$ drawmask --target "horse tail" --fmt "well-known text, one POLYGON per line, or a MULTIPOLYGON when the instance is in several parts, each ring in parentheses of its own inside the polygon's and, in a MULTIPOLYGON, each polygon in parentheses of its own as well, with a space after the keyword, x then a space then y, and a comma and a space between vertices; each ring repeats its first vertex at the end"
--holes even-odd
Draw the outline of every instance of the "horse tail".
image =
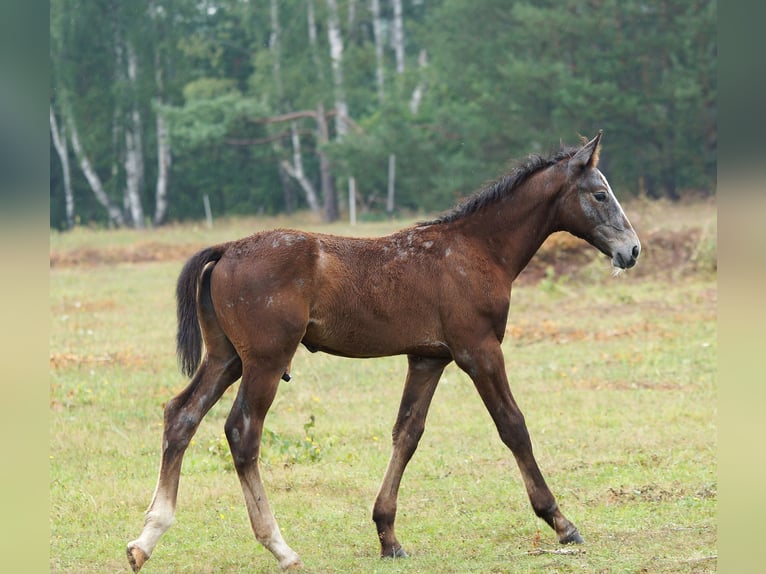
POLYGON ((176 289, 178 330, 177 335, 177 355, 181 371, 189 377, 193 375, 200 363, 202 351, 202 337, 197 308, 198 292, 202 273, 208 263, 220 260, 229 244, 221 244, 203 249, 191 257, 184 266, 179 276, 176 289))

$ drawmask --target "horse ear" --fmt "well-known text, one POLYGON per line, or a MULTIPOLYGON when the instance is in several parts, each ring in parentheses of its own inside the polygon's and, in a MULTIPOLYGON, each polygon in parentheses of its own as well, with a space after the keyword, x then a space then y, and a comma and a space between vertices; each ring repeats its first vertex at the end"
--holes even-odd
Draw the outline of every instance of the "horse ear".
POLYGON ((583 169, 587 167, 595 167, 598 165, 600 149, 600 141, 602 136, 603 130, 600 130, 594 138, 583 145, 570 160, 569 165, 574 168, 583 169))

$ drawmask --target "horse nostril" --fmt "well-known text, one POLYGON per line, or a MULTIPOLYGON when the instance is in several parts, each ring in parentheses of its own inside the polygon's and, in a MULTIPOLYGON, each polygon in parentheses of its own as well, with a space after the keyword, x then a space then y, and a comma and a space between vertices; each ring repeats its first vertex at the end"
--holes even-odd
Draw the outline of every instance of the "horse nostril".
POLYGON ((638 245, 634 245, 632 249, 632 256, 635 258, 637 258, 640 252, 640 249, 638 245))

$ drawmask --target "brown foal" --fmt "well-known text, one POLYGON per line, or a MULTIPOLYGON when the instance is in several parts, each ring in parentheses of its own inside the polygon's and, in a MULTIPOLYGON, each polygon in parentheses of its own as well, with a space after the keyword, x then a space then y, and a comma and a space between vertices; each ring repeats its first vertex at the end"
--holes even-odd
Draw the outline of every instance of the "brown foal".
POLYGON ((301 559, 284 540, 267 501, 258 463, 264 420, 282 378, 289 378, 289 365, 298 346, 348 357, 407 355, 409 367, 393 434, 393 451, 372 511, 383 556, 407 556, 395 533, 398 490, 402 475, 422 436, 430 403, 444 367, 453 361, 470 376, 502 439, 517 461, 534 512, 552 527, 561 543, 582 543, 577 527, 562 514, 537 465, 524 419, 509 388, 501 347, 507 319, 512 283, 549 235, 562 230, 582 238, 608 256, 617 270, 633 267, 640 252, 640 242, 602 173, 597 169, 601 132, 591 141, 548 157, 533 156, 523 165, 485 187, 442 217, 375 239, 350 238, 291 230, 272 230, 204 249, 189 259, 178 278, 178 352, 183 371, 192 377, 189 386, 166 405, 160 473, 141 536, 127 545, 128 560, 137 573, 173 521, 183 455, 202 418, 231 384, 242 378, 225 429, 255 537, 272 552, 283 569, 301 567, 301 559))

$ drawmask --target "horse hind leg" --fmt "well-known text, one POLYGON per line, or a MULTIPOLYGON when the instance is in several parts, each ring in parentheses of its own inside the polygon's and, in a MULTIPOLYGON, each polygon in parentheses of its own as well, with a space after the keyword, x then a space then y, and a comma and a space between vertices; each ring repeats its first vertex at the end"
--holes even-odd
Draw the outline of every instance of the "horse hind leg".
POLYGON ((164 427, 161 459, 159 475, 152 500, 146 512, 144 527, 140 536, 128 544, 127 551, 128 559, 134 572, 138 572, 143 564, 150 556, 160 537, 173 524, 183 456, 203 417, 221 396, 226 389, 239 377, 241 367, 238 356, 234 355, 226 362, 214 359, 209 356, 203 363, 186 389, 167 403, 164 413, 164 427))
POLYGON ((130 542, 127 547, 127 556, 133 572, 138 572, 151 555, 160 537, 173 524, 183 456, 203 417, 220 398, 226 389, 241 376, 242 363, 234 348, 221 331, 211 307, 200 306, 200 319, 205 337, 206 355, 190 383, 183 391, 168 402, 164 410, 164 425, 159 475, 152 500, 146 512, 143 530, 138 538, 130 542))
POLYGON ((271 364, 246 365, 239 391, 225 425, 225 430, 235 466, 241 485, 252 529, 257 540, 274 555, 282 569, 297 569, 303 566, 298 554, 289 547, 282 537, 279 527, 269 505, 259 470, 259 456, 264 420, 276 394, 280 378, 284 372, 284 361, 263 361, 271 364))

